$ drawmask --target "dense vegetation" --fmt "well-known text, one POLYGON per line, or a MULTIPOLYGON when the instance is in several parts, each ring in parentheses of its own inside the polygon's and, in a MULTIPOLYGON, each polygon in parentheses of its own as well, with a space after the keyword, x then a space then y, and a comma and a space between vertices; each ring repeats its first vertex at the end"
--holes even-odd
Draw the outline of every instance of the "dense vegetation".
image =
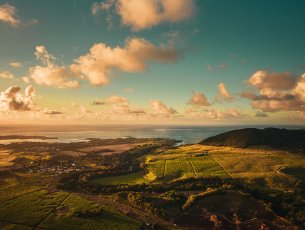
POLYGON ((301 151, 305 151, 305 129, 297 130, 292 130, 272 128, 259 129, 253 128, 247 128, 245 129, 235 130, 220 134, 203 140, 200 144, 206 145, 219 146, 225 146, 245 148, 253 146, 266 146, 271 147, 277 149, 285 149, 301 151))
MULTIPOLYGON (((157 229, 161 226, 166 229, 203 229, 237 229, 291 229, 294 225, 304 229, 305 207, 305 161, 304 154, 267 148, 235 148, 223 146, 214 147, 200 144, 176 146, 176 140, 152 138, 144 139, 127 138, 112 140, 91 139, 85 142, 71 144, 61 143, 49 143, 44 145, 40 143, 17 143, 4 146, 2 152, 9 148, 12 156, 16 156, 10 169, 0 171, 0 227, 6 229, 30 229, 34 228, 55 229, 139 229, 142 224, 142 229, 157 229)), ((246 144, 256 136, 256 132, 248 131, 252 135, 244 135, 246 144)))

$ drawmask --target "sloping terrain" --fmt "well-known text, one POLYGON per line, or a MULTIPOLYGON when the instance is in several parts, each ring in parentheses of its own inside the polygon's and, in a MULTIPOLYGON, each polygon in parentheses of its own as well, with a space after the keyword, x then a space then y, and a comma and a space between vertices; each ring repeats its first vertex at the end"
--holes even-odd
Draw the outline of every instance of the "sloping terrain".
POLYGON ((263 146, 270 147, 276 149, 283 149, 301 151, 305 151, 305 129, 296 130, 292 130, 273 128, 258 129, 254 128, 247 128, 245 129, 235 130, 220 134, 206 139, 200 142, 200 144, 214 146, 225 146, 232 147, 245 148, 255 146, 263 146))

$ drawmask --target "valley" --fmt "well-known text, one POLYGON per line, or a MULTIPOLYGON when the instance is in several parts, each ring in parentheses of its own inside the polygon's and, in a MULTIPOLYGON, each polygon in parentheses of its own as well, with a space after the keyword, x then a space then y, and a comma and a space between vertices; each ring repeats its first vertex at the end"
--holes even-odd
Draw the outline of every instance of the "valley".
POLYGON ((178 141, 170 139, 152 138, 120 138, 118 139, 89 139, 84 142, 70 143, 23 142, 1 145, 2 156, 10 156, 7 161, 1 161, 0 206, 0 225, 2 229, 157 229, 287 229, 304 228, 305 202, 304 198, 305 184, 305 153, 264 147, 239 148, 224 146, 211 146, 200 144, 177 145, 178 141))

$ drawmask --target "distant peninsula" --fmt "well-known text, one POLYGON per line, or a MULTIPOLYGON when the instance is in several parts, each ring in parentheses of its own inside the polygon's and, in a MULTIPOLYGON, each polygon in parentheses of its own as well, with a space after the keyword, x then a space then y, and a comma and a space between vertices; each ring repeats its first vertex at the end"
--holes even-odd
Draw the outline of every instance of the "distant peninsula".
POLYGON ((17 135, 0 135, 0 140, 13 140, 20 139, 25 140, 29 139, 46 140, 53 139, 57 139, 57 137, 53 137, 39 136, 33 136, 17 135))
POLYGON ((246 128, 244 129, 234 130, 210 137, 200 142, 199 144, 214 146, 224 146, 242 148, 246 148, 258 146, 270 147, 271 148, 285 150, 305 151, 305 129, 292 130, 275 128, 267 128, 263 129, 251 128, 246 128))

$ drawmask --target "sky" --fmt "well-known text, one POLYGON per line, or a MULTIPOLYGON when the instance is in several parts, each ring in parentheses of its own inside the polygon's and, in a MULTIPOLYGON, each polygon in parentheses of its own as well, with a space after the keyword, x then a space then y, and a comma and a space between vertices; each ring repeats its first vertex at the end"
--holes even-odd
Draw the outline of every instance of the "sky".
POLYGON ((195 125, 234 124, 305 124, 305 0, 231 0, 106 0, 102 1, 76 0, 55 1, 51 0, 0 0, 0 124, 14 123, 65 124, 71 123, 98 124, 191 124, 195 125))

